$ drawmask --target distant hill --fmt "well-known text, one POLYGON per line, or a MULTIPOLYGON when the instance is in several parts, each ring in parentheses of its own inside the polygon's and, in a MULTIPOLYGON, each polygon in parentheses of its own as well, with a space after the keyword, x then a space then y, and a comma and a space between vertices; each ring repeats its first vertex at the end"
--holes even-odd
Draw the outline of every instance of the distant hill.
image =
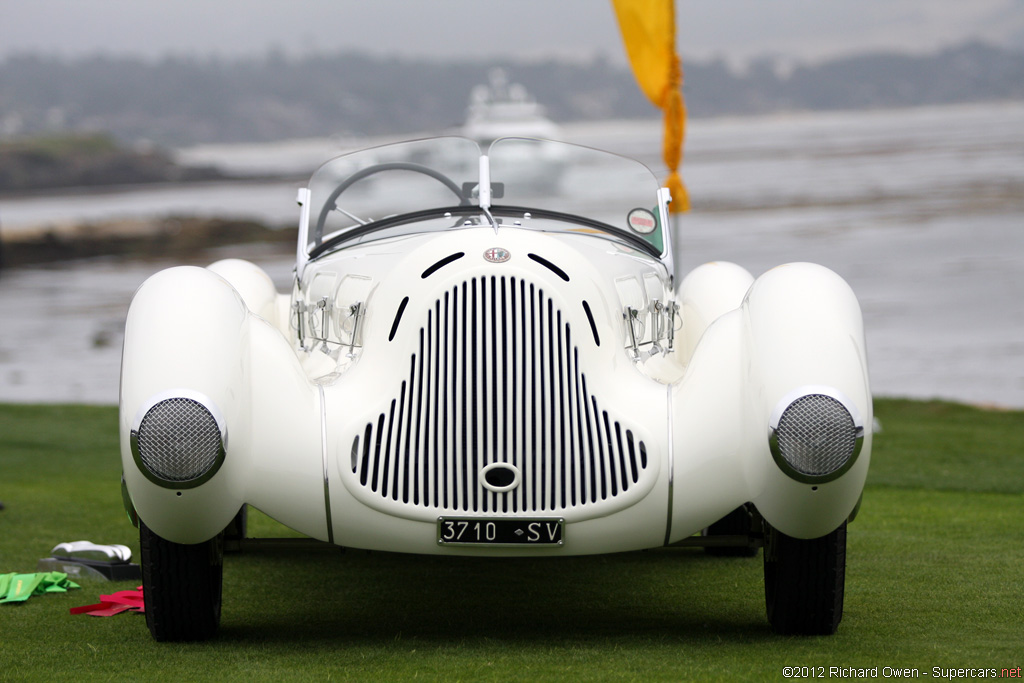
POLYGON ((133 149, 120 144, 108 135, 94 133, 43 136, 6 141, 0 140, 0 194, 63 187, 85 187, 105 185, 213 180, 222 178, 221 173, 213 168, 178 166, 167 152, 151 145, 146 145, 133 149))
MULTIPOLYGON (((656 116, 626 67, 598 59, 589 64, 561 63, 433 62, 342 54, 292 59, 272 54, 256 60, 170 59, 158 62, 104 57, 67 61, 49 57, 19 56, 0 62, 0 138, 82 131, 104 131, 127 143, 145 140, 164 145, 272 140, 337 134, 356 135, 441 130, 461 123, 471 89, 495 66, 503 66, 545 106, 554 120, 567 121, 656 116)), ((929 55, 872 54, 788 67, 771 59, 755 62, 740 73, 720 61, 684 60, 686 104, 692 117, 802 110, 876 108, 1024 99, 1024 55, 979 43, 970 43, 929 55)))

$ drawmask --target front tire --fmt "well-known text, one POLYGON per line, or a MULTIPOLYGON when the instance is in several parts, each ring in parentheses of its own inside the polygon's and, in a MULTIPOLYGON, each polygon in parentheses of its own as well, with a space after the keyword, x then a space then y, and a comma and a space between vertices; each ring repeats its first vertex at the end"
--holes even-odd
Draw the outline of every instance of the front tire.
POLYGON ((225 552, 240 552, 246 538, 247 534, 248 505, 242 505, 239 511, 236 515, 224 530, 224 544, 225 552))
POLYGON ((153 638, 158 641, 191 641, 210 639, 216 632, 220 623, 223 565, 223 533, 205 542, 191 545, 173 543, 155 534, 145 524, 140 522, 141 560, 146 621, 153 638))
POLYGON ((798 539, 783 534, 765 522, 764 573, 766 606, 768 619, 773 630, 780 635, 833 635, 842 619, 845 581, 847 523, 844 521, 840 527, 825 536, 814 539, 798 539))

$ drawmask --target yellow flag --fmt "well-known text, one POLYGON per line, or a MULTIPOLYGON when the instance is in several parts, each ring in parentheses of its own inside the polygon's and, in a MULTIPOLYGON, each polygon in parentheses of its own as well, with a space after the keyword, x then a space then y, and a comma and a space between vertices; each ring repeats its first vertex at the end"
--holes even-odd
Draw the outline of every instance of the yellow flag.
POLYGON ((664 112, 663 157, 670 173, 665 185, 671 190, 673 201, 670 208, 674 213, 689 210, 689 198, 678 171, 682 158, 682 145, 685 133, 686 110, 682 95, 682 66, 675 47, 675 23, 674 0, 612 0, 627 53, 637 83, 653 104, 664 112))

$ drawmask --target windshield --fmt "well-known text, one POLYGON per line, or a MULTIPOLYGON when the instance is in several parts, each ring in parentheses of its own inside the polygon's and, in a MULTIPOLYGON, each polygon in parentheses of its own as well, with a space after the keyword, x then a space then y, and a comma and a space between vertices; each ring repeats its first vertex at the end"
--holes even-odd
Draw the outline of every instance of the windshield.
POLYGON ((440 137, 377 147, 345 155, 328 162, 314 173, 304 198, 299 250, 300 262, 354 243, 405 233, 455 229, 486 224, 494 227, 534 225, 545 231, 585 233, 630 244, 655 256, 666 255, 663 197, 657 180, 648 168, 635 160, 590 148, 558 142, 523 138, 504 138, 494 141, 484 153, 473 140, 459 137, 440 137), (529 222, 523 217, 553 219, 529 222))
MULTIPOLYGON (((521 207, 525 209, 544 210, 581 217, 622 231, 606 233, 609 237, 627 235, 638 237, 653 246, 656 254, 664 253, 664 244, 658 200, 659 183, 651 171, 639 161, 596 149, 563 143, 523 138, 504 138, 494 142, 488 150, 491 184, 503 183, 503 195, 499 198, 496 193, 492 208, 496 214, 503 210, 499 207, 521 207)), ((577 230, 572 226, 565 226, 569 230, 577 230)))

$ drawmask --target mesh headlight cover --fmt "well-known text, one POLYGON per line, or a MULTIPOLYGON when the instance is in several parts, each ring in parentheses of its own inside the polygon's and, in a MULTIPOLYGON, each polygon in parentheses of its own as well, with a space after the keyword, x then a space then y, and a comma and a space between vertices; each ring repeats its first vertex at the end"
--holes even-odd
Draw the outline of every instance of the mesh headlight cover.
POLYGON ((801 477, 826 480, 843 473, 859 451, 863 431, 843 401, 832 396, 818 393, 811 393, 799 397, 789 403, 771 428, 770 443, 772 454, 783 468, 801 477))
POLYGON ((132 450, 138 464, 147 477, 162 485, 181 488, 183 484, 198 485, 214 474, 223 460, 225 448, 223 431, 216 417, 203 400, 191 397, 175 396, 157 401, 145 412, 132 436, 132 450))

